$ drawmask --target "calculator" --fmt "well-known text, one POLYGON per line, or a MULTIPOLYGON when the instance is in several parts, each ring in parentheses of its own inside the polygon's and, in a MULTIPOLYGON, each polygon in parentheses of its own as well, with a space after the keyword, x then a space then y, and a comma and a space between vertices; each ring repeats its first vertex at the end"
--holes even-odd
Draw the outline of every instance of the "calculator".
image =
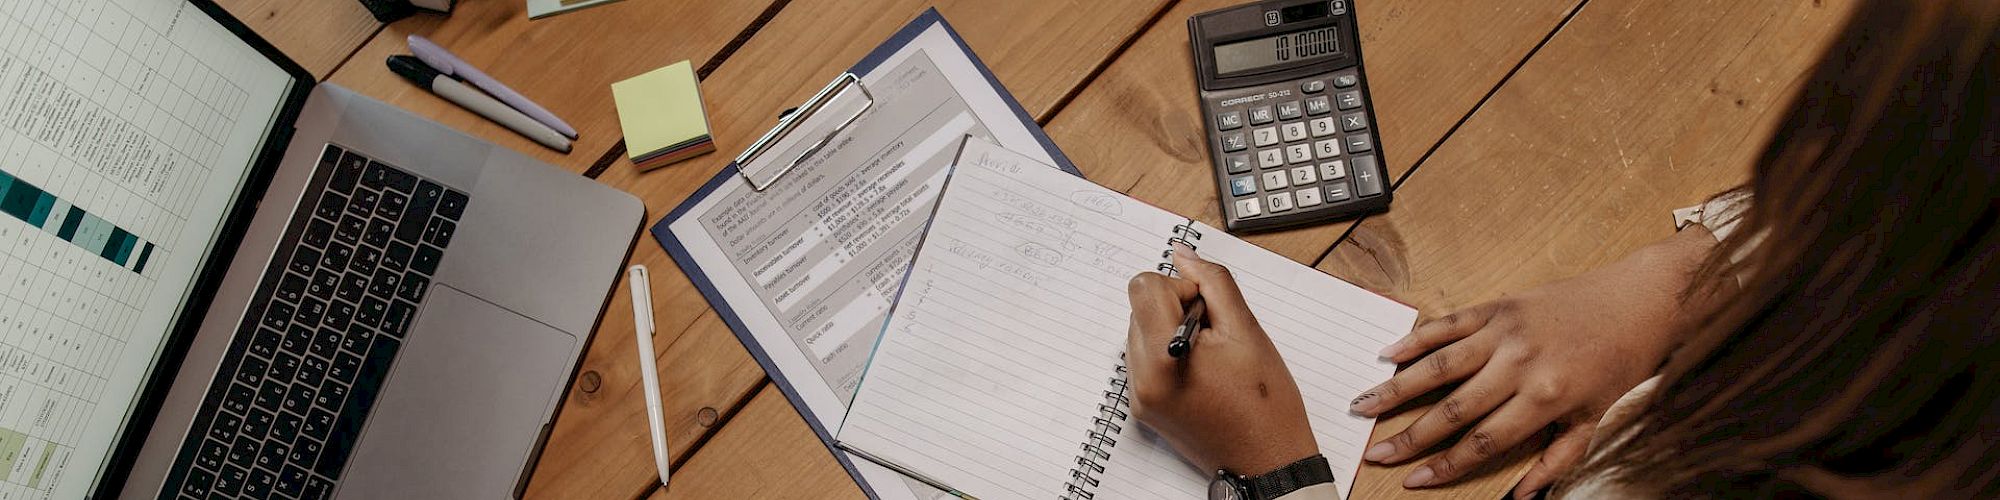
POLYGON ((1353 12, 1349 0, 1274 0, 1205 12, 1191 17, 1188 22, 1200 97, 1222 213, 1229 231, 1260 231, 1322 223, 1386 209, 1393 197, 1385 169, 1353 12))

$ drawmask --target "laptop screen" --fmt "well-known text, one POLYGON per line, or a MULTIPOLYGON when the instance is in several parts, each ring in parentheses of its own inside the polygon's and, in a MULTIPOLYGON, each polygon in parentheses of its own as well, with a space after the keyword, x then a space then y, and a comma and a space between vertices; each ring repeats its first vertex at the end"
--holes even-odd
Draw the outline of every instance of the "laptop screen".
POLYGON ((0 213, 0 392, 0 497, 82 498, 97 480, 175 324, 188 301, 260 151, 297 82, 290 73, 188 0, 0 1, 0 213))

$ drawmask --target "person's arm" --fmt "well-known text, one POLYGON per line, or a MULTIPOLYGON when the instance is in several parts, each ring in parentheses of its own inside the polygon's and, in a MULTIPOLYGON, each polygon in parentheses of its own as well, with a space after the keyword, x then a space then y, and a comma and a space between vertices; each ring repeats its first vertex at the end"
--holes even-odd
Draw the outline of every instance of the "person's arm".
MULTIPOLYGON (((1557 425, 1557 440, 1518 487, 1517 497, 1543 488, 1582 459, 1602 411, 1626 391, 1651 375, 1686 330, 1679 296, 1715 240, 1699 227, 1649 246, 1613 264, 1577 277, 1518 293, 1424 323, 1382 353, 1386 358, 1410 365, 1387 382, 1356 397, 1350 411, 1371 418, 1452 382, 1465 382, 1408 429, 1371 446, 1365 458, 1382 464, 1408 461, 1458 430, 1473 427, 1468 436, 1404 479, 1407 488, 1447 484, 1546 427, 1557 425)), ((1251 474, 1317 453, 1296 387, 1276 350, 1248 310, 1226 270, 1184 250, 1174 254, 1185 280, 1148 273, 1132 281, 1133 316, 1127 354, 1135 397, 1134 414, 1196 464, 1251 474), (1164 354, 1167 337, 1182 317, 1182 306, 1198 296, 1206 301, 1213 328, 1202 332, 1200 351, 1182 366, 1164 354)))

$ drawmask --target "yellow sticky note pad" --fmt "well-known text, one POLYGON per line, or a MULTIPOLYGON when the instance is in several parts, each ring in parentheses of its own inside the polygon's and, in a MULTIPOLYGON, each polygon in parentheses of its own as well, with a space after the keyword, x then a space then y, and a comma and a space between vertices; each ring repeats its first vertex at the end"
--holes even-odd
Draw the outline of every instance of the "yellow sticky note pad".
POLYGON ((613 84, 612 89, 629 157, 642 164, 661 156, 692 148, 710 148, 709 129, 692 65, 689 61, 683 61, 613 84))

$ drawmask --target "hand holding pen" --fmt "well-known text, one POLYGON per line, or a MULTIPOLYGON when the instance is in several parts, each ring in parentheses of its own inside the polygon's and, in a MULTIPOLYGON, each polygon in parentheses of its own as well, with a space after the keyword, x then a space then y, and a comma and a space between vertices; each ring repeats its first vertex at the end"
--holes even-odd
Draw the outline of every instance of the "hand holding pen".
POLYGON ((1135 418, 1167 439, 1181 454, 1205 470, 1225 469, 1237 474, 1258 475, 1319 453, 1297 386, 1278 351, 1248 307, 1235 281, 1223 266, 1201 259, 1194 249, 1177 245, 1173 257, 1180 278, 1149 272, 1134 277, 1129 284, 1132 317, 1125 356, 1135 418), (1187 350, 1178 358, 1168 353, 1176 328, 1188 323, 1191 316, 1209 323, 1188 334, 1187 350))

